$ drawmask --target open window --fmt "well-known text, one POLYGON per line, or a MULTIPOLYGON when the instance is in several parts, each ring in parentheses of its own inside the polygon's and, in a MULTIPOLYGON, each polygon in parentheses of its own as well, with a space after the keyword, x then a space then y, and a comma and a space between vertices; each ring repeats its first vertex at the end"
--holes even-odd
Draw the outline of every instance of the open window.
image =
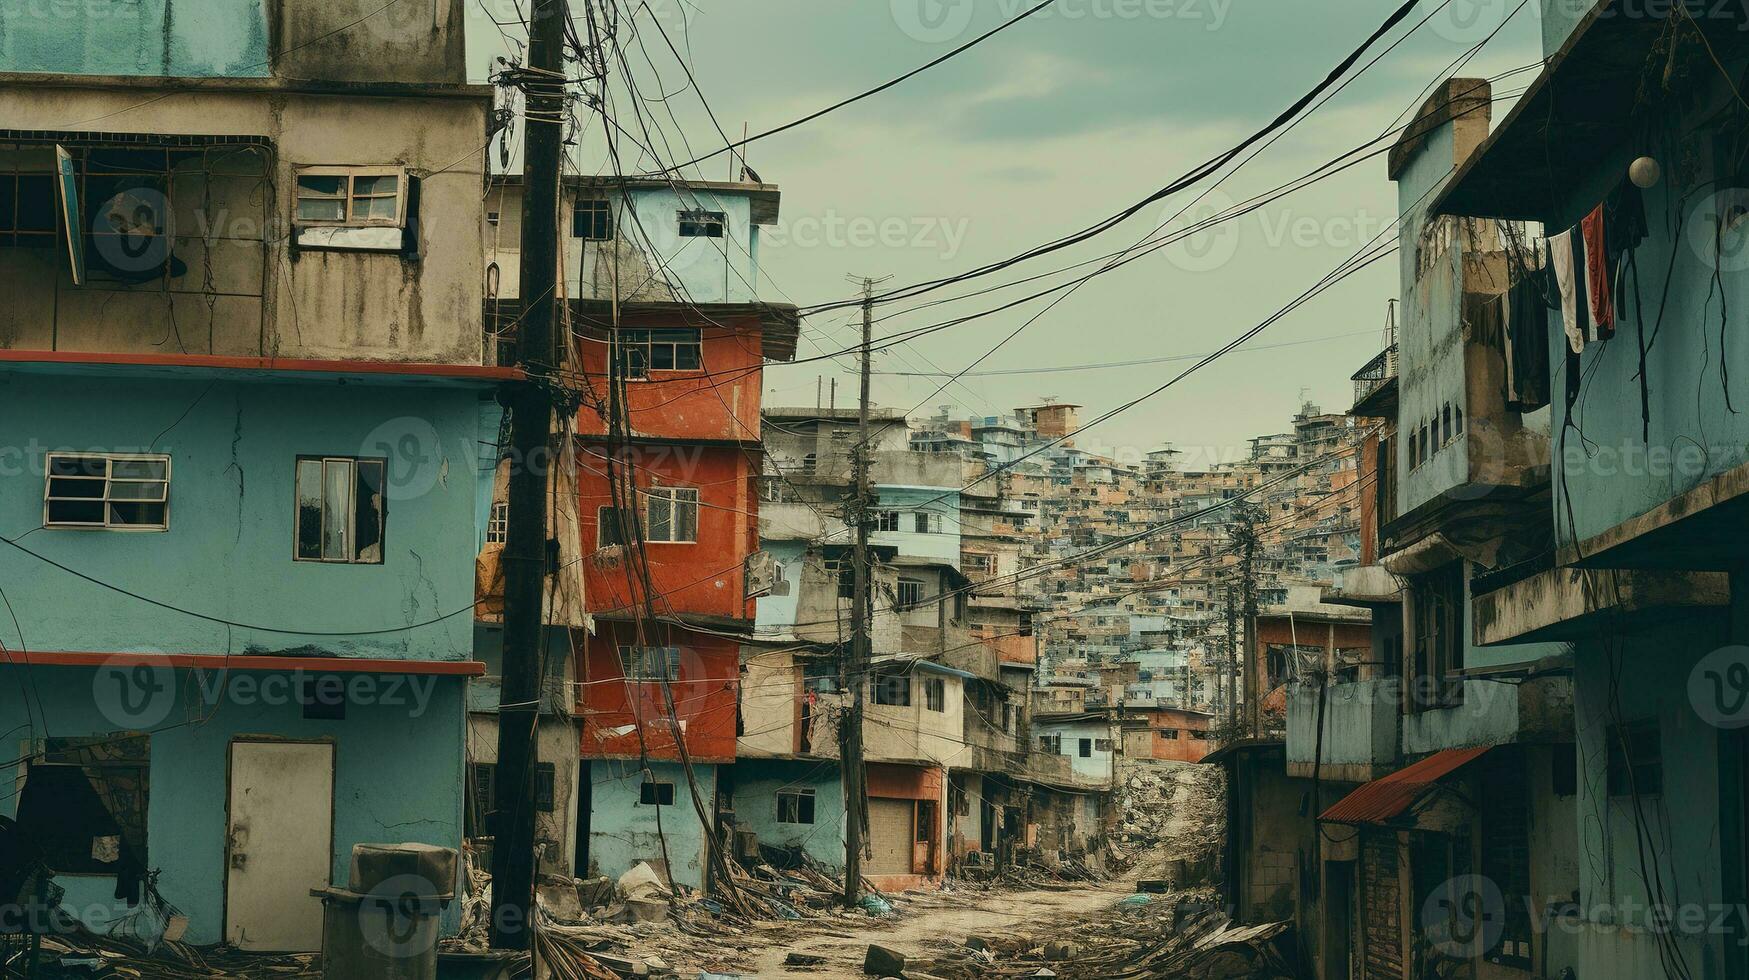
POLYGON ((597 550, 624 544, 630 537, 629 531, 630 523, 620 509, 609 506, 600 506, 597 511, 597 537, 596 544, 597 550))
POLYGON ((612 206, 610 201, 605 199, 581 199, 576 201, 573 210, 573 237, 587 241, 606 241, 614 238, 612 206))
POLYGON ((925 708, 932 712, 945 712, 945 681, 939 678, 931 678, 924 681, 925 708))
POLYGON ((891 674, 876 676, 873 698, 873 702, 878 705, 909 707, 911 703, 911 679, 909 674, 891 674))
POLYGON ((659 782, 646 779, 640 786, 640 793, 639 804, 646 806, 674 806, 675 794, 675 784, 671 782, 659 782))
POLYGON ((302 561, 357 564, 382 564, 386 519, 386 498, 384 492, 385 459, 334 457, 298 457, 296 465, 296 523, 295 560, 302 561))
POLYGON ((723 238, 726 224, 726 214, 720 211, 702 210, 683 210, 678 212, 678 236, 684 238, 700 237, 723 238))
POLYGON ((776 796, 776 818, 778 823, 810 825, 815 824, 815 791, 810 789, 781 791, 776 796))

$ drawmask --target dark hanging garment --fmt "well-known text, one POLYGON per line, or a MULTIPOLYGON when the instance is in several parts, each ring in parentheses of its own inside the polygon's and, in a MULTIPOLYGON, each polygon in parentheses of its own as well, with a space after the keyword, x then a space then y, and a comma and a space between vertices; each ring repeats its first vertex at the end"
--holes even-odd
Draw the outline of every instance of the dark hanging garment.
POLYGON ((1632 298, 1632 316, 1638 336, 1639 369, 1636 377, 1639 382, 1643 440, 1649 444, 1650 400, 1647 368, 1648 338, 1639 288, 1636 248, 1650 234, 1641 190, 1625 177, 1605 200, 1606 227, 1605 246, 1614 283, 1614 306, 1619 318, 1627 313, 1632 298))
POLYGON ((1523 270, 1503 298, 1506 345, 1507 389, 1506 400, 1509 409, 1529 413, 1550 403, 1550 377, 1548 319, 1549 307, 1545 299, 1551 292, 1546 282, 1547 274, 1544 269, 1523 270))
POLYGON ((1610 254, 1606 246, 1607 234, 1604 204, 1600 203, 1582 220, 1580 228, 1583 245, 1584 281, 1590 313, 1586 336, 1587 342, 1607 340, 1614 335, 1613 270, 1610 254))

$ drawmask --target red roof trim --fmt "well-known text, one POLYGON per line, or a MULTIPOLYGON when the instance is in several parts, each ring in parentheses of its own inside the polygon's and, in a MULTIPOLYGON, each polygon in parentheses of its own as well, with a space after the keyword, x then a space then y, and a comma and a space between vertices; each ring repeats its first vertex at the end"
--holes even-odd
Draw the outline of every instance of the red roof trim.
POLYGON ((1321 814, 1320 820, 1348 823, 1384 823, 1403 814, 1442 779, 1487 752, 1488 746, 1474 748, 1444 750, 1403 769, 1360 786, 1321 814))
POLYGON ((0 363, 47 363, 125 366, 173 367, 306 373, 439 377, 493 381, 521 380, 524 375, 520 368, 440 363, 230 356, 190 354, 156 354, 56 351, 0 349, 0 363))
POLYGON ((484 676, 487 665, 478 661, 425 661, 373 658, 281 656, 269 655, 175 654, 124 652, 38 651, 9 651, 0 654, 0 664, 47 666, 121 666, 154 665, 182 668, 283 671, 302 670, 329 673, 375 673, 448 676, 484 676))

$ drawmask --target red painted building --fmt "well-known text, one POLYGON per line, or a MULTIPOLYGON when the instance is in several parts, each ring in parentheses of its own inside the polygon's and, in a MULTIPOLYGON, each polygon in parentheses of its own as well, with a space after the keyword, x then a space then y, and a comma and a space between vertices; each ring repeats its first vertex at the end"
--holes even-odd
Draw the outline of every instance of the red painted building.
POLYGON ((1135 718, 1134 727, 1126 720, 1126 753, 1133 757, 1192 763, 1201 761, 1213 747, 1210 732, 1213 716, 1206 712, 1162 706, 1127 710, 1135 718))
POLYGON ((578 492, 587 607, 597 622, 594 634, 584 638, 580 674, 583 758, 676 760, 676 738, 682 738, 694 763, 728 763, 735 759, 740 641, 750 633, 755 604, 745 595, 745 562, 758 549, 757 482, 761 467, 760 418, 763 363, 793 358, 798 324, 794 312, 757 304, 623 303, 618 333, 627 370, 624 399, 631 438, 624 442, 608 434, 606 420, 611 314, 598 303, 578 310, 578 366, 600 404, 581 406, 578 492), (631 471, 636 501, 615 494, 608 476, 611 453, 617 453, 620 473, 631 471), (629 544, 636 534, 645 541, 642 562, 629 544), (668 720, 670 695, 678 725, 668 720))

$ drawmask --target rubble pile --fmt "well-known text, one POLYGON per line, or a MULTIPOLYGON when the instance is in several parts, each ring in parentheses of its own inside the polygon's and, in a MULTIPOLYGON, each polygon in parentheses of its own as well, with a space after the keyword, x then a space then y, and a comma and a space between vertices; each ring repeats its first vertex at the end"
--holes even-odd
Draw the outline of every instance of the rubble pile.
POLYGON ((1236 927, 1219 908, 1213 892, 1201 891, 1159 896, 1139 893, 1117 901, 1115 909, 1065 923, 1051 923, 1047 932, 973 937, 933 959, 914 959, 907 969, 947 980, 984 980, 991 977, 1018 977, 1069 980, 1167 980, 1308 980, 1295 965, 1295 942, 1290 922, 1236 927))
POLYGON ((1213 867, 1221 845, 1225 816, 1223 774, 1217 767, 1193 764, 1137 760, 1126 764, 1120 775, 1116 804, 1118 812, 1117 827, 1111 838, 1114 869, 1135 872, 1138 876, 1163 875, 1179 887, 1203 882, 1213 867))
MULTIPOLYGON (((750 955, 784 936, 787 929, 815 922, 828 927, 868 925, 870 920, 893 917, 898 899, 877 892, 865 882, 865 897, 859 910, 841 907, 842 882, 811 862, 774 855, 772 860, 749 865, 730 860, 734 894, 704 894, 683 885, 673 886, 651 865, 643 862, 618 878, 573 879, 544 875, 537 888, 538 925, 536 933, 541 958, 561 980, 610 980, 615 977, 729 975, 747 966, 750 955)), ((462 922, 459 936, 440 942, 440 953, 454 960, 492 956, 489 943, 491 879, 471 847, 464 848, 463 865, 467 886, 461 898, 462 922)), ((527 956, 516 956, 525 970, 527 956)))

